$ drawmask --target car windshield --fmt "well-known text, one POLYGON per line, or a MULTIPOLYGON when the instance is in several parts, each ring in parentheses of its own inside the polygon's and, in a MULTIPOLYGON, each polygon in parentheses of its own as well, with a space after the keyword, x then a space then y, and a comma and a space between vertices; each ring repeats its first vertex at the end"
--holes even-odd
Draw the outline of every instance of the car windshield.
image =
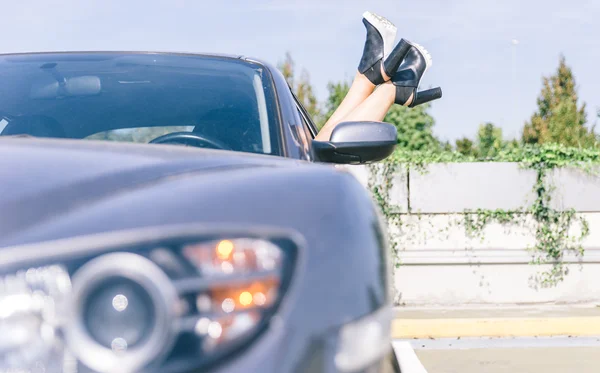
POLYGON ((142 143, 157 142, 258 153, 276 154, 279 148, 277 127, 274 122, 272 91, 262 66, 239 59, 220 57, 173 54, 139 53, 59 53, 55 54, 0 55, 0 136, 26 135, 40 137, 137 142, 142 143))

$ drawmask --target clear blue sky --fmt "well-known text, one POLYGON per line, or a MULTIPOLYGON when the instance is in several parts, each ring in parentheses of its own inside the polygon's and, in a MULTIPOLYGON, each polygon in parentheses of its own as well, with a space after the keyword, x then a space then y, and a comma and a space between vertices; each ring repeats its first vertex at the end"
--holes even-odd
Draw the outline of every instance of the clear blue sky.
POLYGON ((555 71, 560 53, 564 53, 577 78, 580 96, 588 105, 588 121, 596 123, 596 111, 600 106, 600 62, 600 0, 419 0, 413 1, 391 0, 212 0, 104 0, 100 1, 62 0, 0 0, 2 23, 1 52, 69 50, 139 50, 237 53, 259 57, 274 63, 282 59, 286 51, 290 51, 299 66, 307 69, 320 100, 326 99, 328 82, 353 77, 362 50, 364 29, 360 21, 362 12, 368 9, 385 15, 398 25, 399 36, 419 42, 428 48, 434 59, 434 65, 422 82, 424 87, 442 85, 445 97, 433 105, 432 112, 436 120, 435 133, 442 138, 451 140, 464 135, 473 136, 480 122, 491 121, 503 127, 506 138, 516 136, 535 108, 535 101, 541 87, 541 77, 555 71), (518 39, 516 79, 517 84, 513 86, 511 39, 518 39))

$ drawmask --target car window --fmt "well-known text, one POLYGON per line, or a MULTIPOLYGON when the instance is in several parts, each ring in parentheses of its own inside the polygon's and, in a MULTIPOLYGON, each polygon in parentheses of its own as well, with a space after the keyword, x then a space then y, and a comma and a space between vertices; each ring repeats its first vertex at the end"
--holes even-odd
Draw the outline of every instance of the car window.
POLYGON ((0 55, 0 119, 0 135, 26 135, 46 137, 116 141, 147 142, 166 133, 185 131, 197 137, 201 136, 232 150, 258 153, 279 154, 279 128, 275 122, 276 104, 261 65, 237 59, 189 55, 144 53, 51 53, 23 55, 0 55))

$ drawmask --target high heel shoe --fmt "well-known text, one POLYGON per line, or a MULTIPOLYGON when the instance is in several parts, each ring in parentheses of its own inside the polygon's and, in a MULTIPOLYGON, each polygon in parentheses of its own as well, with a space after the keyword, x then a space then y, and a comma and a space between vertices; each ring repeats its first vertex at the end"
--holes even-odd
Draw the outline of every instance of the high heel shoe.
POLYGON ((391 77, 398 67, 406 54, 410 50, 410 45, 405 40, 401 40, 392 50, 392 46, 395 40, 397 28, 390 21, 383 17, 370 12, 363 13, 363 23, 365 26, 367 34, 362 57, 358 67, 359 72, 364 75, 375 85, 383 84, 385 80, 381 72, 382 63, 387 77, 391 77))
POLYGON ((435 88, 423 91, 417 92, 414 97, 412 102, 409 106, 411 108, 431 101, 442 98, 442 90, 439 86, 435 88))
POLYGON ((407 42, 410 46, 403 60, 395 72, 391 74, 393 83, 396 89, 396 93, 395 104, 404 105, 412 98, 412 102, 407 106, 412 107, 429 102, 442 97, 442 91, 440 87, 419 92, 416 91, 424 74, 432 64, 432 60, 431 56, 427 50, 418 44, 407 42))

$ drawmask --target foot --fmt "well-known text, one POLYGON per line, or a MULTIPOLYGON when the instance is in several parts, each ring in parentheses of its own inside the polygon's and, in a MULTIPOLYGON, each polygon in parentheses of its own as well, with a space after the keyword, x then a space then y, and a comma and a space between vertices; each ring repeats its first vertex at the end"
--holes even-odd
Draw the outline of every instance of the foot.
POLYGON ((381 84, 389 79, 390 74, 384 78, 382 71, 384 70, 383 61, 386 58, 392 53, 392 47, 396 37, 397 28, 390 21, 383 17, 371 12, 365 12, 362 20, 367 32, 363 53, 358 69, 360 73, 364 75, 375 85, 381 84))
POLYGON ((392 82, 396 88, 396 94, 395 103, 401 105, 413 107, 436 99, 441 98, 442 93, 440 88, 419 92, 416 91, 422 78, 425 73, 432 65, 432 58, 428 51, 420 45, 412 42, 406 42, 409 46, 406 56, 393 75, 392 82))

